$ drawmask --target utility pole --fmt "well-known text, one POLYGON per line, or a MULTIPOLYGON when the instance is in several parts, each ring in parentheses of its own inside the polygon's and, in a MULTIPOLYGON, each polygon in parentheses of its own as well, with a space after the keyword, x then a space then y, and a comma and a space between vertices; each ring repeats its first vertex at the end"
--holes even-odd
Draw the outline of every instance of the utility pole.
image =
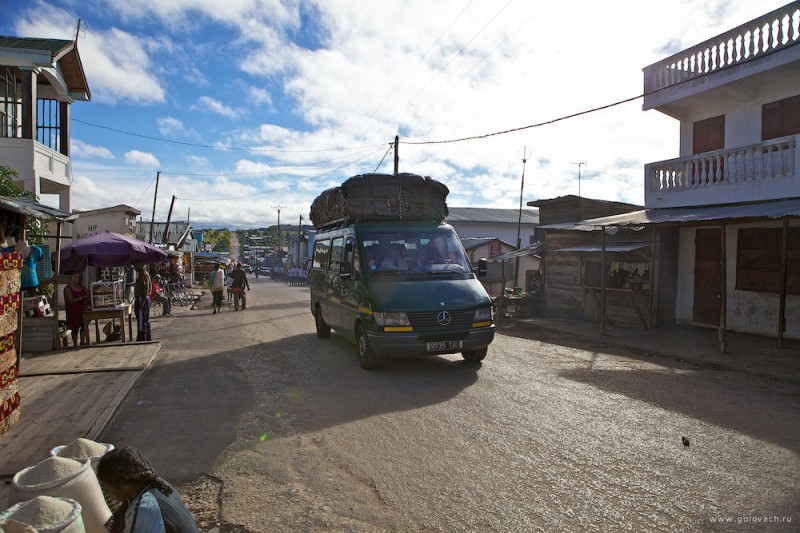
POLYGON ((153 210, 151 220, 149 236, 149 244, 153 244, 154 220, 156 208, 157 195, 160 173, 160 171, 157 172, 153 206, 153 210))
POLYGON ((280 216, 281 208, 285 208, 287 206, 283 206, 277 205, 279 206, 273 206, 273 208, 276 208, 278 212, 278 223, 277 221, 278 229, 278 258, 280 261, 281 257, 281 233, 280 216))
POLYGON ((578 196, 580 199, 581 195, 581 166, 582 166, 586 165, 586 161, 582 161, 584 162, 572 162, 569 164, 578 165, 578 196))
POLYGON ((295 266, 299 268, 301 265, 301 227, 303 218, 301 214, 299 218, 297 241, 297 247, 296 264, 295 266))
POLYGON ((174 205, 176 198, 173 194, 172 198, 167 218, 164 232, 162 238, 162 244, 168 245, 168 232, 174 205))
MULTIPOLYGON (((525 169, 526 161, 530 154, 530 150, 526 145, 520 148, 519 154, 523 162, 520 193, 519 212, 517 234, 517 250, 521 249, 521 220, 523 200, 525 169)), ((515 263, 514 286, 516 287, 519 281, 519 271, 520 257, 517 255, 515 263)))
POLYGON ((582 220, 581 207, 581 166, 584 166, 586 164, 586 160, 582 162, 571 162, 570 164, 578 165, 578 195, 577 218, 578 220, 582 220))
POLYGON ((396 176, 399 172, 399 136, 396 134, 394 144, 394 173, 396 176))

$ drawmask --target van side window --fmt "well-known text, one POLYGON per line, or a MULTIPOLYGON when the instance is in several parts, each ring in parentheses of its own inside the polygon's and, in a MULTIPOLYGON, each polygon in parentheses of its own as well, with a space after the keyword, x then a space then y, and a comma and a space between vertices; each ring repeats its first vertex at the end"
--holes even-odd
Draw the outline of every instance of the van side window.
POLYGON ((323 269, 327 269, 330 253, 330 240, 325 240, 319 241, 319 240, 315 242, 312 266, 314 268, 323 269))
POLYGON ((344 237, 341 237, 333 239, 331 247, 331 258, 330 263, 329 270, 335 273, 339 272, 343 256, 344 244, 344 237))

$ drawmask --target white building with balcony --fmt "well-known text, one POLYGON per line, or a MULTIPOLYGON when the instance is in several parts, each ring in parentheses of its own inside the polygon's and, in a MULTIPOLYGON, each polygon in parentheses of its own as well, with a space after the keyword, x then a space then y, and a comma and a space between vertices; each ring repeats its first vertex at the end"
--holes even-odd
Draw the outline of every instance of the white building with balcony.
POLYGON ((645 165, 645 210, 588 220, 569 225, 548 225, 543 228, 595 231, 597 263, 605 275, 598 278, 602 296, 598 320, 607 323, 608 282, 613 263, 614 236, 621 229, 639 230, 647 255, 648 278, 632 292, 640 301, 636 310, 646 327, 675 323, 718 327, 721 347, 724 352, 726 330, 774 336, 782 343, 784 337, 800 339, 800 152, 797 147, 800 136, 800 2, 796 1, 645 68, 643 110, 657 110, 680 121, 680 153, 676 158, 645 165))
POLYGON ((70 186, 72 175, 70 156, 70 105, 76 101, 90 101, 91 95, 75 41, 0 36, 0 164, 10 167, 20 175, 15 184, 35 193, 43 202, 48 203, 41 195, 55 195, 58 199, 57 206, 61 211, 71 212, 70 186))
POLYGON ((645 166, 645 206, 657 217, 676 209, 675 214, 690 217, 678 229, 675 317, 678 322, 710 325, 737 331, 800 338, 800 152, 797 147, 800 136, 800 2, 794 2, 663 60, 644 69, 644 110, 656 110, 680 120, 680 157, 645 166))

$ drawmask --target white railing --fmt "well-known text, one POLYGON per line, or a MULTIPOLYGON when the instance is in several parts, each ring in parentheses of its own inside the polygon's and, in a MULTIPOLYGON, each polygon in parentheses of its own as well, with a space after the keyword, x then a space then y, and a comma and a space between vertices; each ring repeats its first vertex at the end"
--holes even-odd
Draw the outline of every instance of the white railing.
POLYGON ((797 136, 791 136, 733 149, 720 150, 649 164, 645 166, 649 192, 663 192, 710 187, 720 185, 760 181, 795 175, 797 136))
POLYGON ((689 79, 699 77, 759 58, 796 44, 800 43, 800 1, 796 1, 729 31, 645 68, 644 73, 644 90, 646 94, 680 83, 689 79))

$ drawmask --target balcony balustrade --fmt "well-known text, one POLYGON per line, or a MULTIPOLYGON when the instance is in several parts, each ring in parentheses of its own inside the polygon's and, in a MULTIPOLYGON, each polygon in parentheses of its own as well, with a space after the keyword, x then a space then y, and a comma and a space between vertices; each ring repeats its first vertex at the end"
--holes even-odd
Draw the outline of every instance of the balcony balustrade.
POLYGON ((752 145, 731 149, 714 151, 645 165, 646 186, 645 203, 646 207, 672 207, 778 199, 800 195, 800 177, 797 172, 798 166, 797 136, 789 136, 752 145))
POLYGON ((663 60, 644 69, 644 85, 645 95, 683 82, 687 80, 711 74, 747 62, 752 61, 797 44, 800 39, 800 2, 793 2, 785 6, 663 60))

